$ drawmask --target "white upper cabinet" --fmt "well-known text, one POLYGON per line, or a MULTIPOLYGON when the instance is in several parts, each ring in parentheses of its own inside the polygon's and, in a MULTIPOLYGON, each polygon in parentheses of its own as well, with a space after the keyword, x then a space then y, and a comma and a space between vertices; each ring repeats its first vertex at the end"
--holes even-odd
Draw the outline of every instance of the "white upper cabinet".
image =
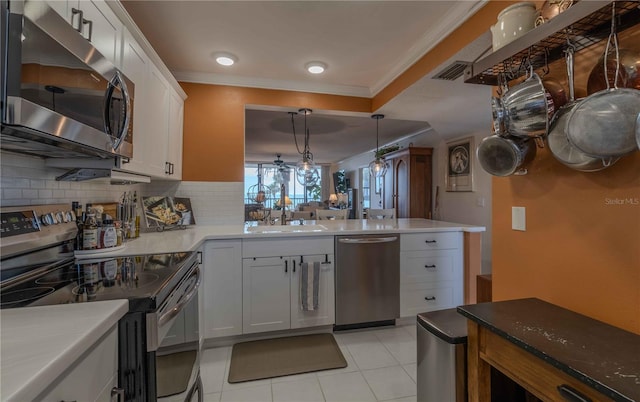
POLYGON ((104 1, 96 0, 47 0, 47 4, 65 19, 72 27, 80 32, 85 39, 89 40, 98 51, 115 65, 119 65, 119 54, 121 34, 123 25, 114 13, 104 1))
MULTIPOLYGON (((182 162, 184 101, 179 89, 171 85, 163 65, 153 63, 154 50, 142 46, 131 32, 135 32, 138 28, 132 27, 130 31, 117 16, 124 11, 118 11, 121 6, 118 2, 109 4, 102 0, 46 0, 47 4, 92 43, 94 47, 126 75, 135 84, 133 111, 133 156, 127 160, 123 158, 117 162, 116 168, 161 179, 174 180, 182 180, 182 162)), ((84 167, 83 161, 58 161, 50 166, 63 167, 84 167)))
POLYGON ((175 93, 171 93, 169 101, 169 111, 168 115, 169 119, 168 145, 167 152, 168 173, 171 179, 181 180, 182 176, 183 135, 184 107, 184 102, 182 98, 175 93))

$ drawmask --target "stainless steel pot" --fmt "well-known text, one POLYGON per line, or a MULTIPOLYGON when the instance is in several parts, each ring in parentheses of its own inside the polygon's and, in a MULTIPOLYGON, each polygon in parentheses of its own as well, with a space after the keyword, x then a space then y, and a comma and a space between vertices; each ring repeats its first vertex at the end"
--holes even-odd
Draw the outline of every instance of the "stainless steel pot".
POLYGON ((523 82, 513 87, 503 96, 502 100, 505 110, 505 123, 506 131, 511 135, 519 137, 544 137, 548 133, 549 125, 549 121, 554 111, 553 101, 551 96, 545 89, 539 76, 532 71, 530 77, 523 82))
POLYGON ((496 176, 522 175, 527 173, 526 167, 535 157, 537 149, 533 141, 528 139, 512 137, 505 137, 497 135, 493 135, 483 139, 477 149, 477 157, 483 169, 490 174, 496 176))
POLYGON ((574 146, 568 141, 565 129, 569 114, 576 106, 580 104, 581 100, 575 101, 574 96, 573 58, 574 50, 570 46, 566 51, 566 62, 569 90, 569 102, 557 111, 551 123, 551 126, 547 140, 549 148, 553 156, 564 165, 576 170, 587 172, 592 172, 604 169, 617 161, 619 158, 609 158, 603 159, 587 155, 574 146))
MULTIPOLYGON (((570 143, 589 156, 608 158, 621 156, 633 152, 638 149, 635 137, 635 129, 637 117, 640 112, 640 90, 634 89, 617 87, 618 71, 614 75, 614 87, 610 88, 607 80, 607 89, 600 91, 588 96, 578 105, 572 109, 568 117, 565 130, 570 143)), ((607 56, 611 43, 614 47, 616 59, 620 60, 615 24, 615 1, 612 5, 612 27, 604 52, 604 76, 608 77, 607 56)), ((620 63, 616 63, 617 70, 620 63)))
POLYGON ((505 111, 501 99, 497 97, 491 97, 491 105, 492 113, 493 129, 495 134, 502 135, 506 135, 506 131, 504 117, 505 111))

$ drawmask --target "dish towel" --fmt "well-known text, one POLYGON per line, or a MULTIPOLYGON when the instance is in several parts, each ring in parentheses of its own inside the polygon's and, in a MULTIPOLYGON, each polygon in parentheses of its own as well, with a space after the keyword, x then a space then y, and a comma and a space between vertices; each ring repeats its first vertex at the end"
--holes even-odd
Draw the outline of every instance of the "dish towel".
POLYGON ((320 266, 320 262, 303 262, 301 265, 301 284, 300 288, 301 294, 301 302, 302 311, 313 311, 318 309, 319 278, 320 266))

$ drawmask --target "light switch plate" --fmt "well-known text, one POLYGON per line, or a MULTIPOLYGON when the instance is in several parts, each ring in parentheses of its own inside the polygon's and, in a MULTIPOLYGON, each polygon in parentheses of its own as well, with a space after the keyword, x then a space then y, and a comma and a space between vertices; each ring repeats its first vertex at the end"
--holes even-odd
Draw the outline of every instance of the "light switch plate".
POLYGON ((525 207, 512 207, 512 229, 520 231, 526 231, 526 214, 525 207))

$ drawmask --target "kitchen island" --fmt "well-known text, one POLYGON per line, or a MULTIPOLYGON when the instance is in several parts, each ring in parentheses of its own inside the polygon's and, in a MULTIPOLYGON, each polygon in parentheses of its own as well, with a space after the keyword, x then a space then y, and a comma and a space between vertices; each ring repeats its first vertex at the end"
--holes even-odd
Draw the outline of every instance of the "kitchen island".
POLYGON ((542 400, 619 401, 640 401, 640 336, 538 299, 525 299, 460 306, 457 310, 468 319, 468 358, 469 376, 468 380, 469 402, 491 400, 490 368, 495 367, 542 400))

